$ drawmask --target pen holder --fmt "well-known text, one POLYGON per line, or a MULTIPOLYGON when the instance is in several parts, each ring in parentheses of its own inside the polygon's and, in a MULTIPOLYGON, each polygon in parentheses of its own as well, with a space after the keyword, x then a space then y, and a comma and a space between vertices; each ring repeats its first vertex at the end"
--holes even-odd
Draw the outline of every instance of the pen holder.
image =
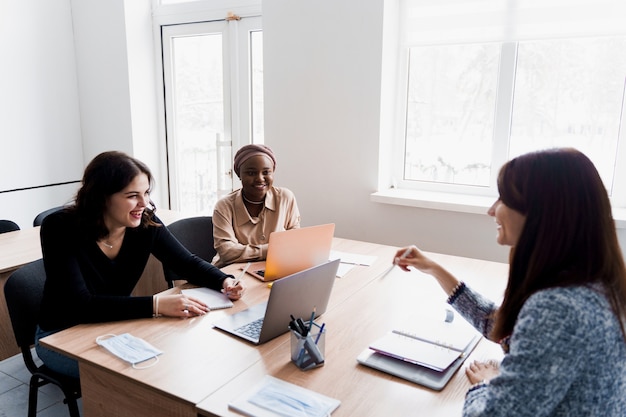
POLYGON ((291 330, 291 360, 296 366, 302 370, 306 370, 321 366, 324 364, 325 339, 326 331, 314 325, 309 333, 306 337, 295 331, 291 330))

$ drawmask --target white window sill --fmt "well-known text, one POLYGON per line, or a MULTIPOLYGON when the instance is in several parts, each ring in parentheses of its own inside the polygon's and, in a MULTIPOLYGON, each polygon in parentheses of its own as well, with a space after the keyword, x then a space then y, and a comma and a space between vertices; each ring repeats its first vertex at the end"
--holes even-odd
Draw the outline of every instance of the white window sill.
MULTIPOLYGON (((425 191, 402 189, 388 189, 371 194, 370 201, 386 204, 398 205, 448 211, 477 214, 485 214, 496 198, 492 197, 474 196, 461 194, 443 193, 425 191)), ((617 229, 626 229, 626 208, 613 208, 613 215, 617 229)))

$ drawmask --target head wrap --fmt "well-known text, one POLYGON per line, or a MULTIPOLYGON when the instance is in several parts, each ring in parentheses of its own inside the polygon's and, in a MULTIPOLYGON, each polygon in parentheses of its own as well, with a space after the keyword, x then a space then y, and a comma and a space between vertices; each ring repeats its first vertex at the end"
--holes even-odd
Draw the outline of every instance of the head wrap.
POLYGON ((245 161, 254 156, 261 155, 266 156, 270 158, 273 164, 274 170, 276 166, 276 160, 273 151, 268 147, 264 145, 258 144, 250 144, 244 146, 239 149, 235 155, 234 160, 234 170, 237 176, 240 177, 240 170, 241 166, 245 161))

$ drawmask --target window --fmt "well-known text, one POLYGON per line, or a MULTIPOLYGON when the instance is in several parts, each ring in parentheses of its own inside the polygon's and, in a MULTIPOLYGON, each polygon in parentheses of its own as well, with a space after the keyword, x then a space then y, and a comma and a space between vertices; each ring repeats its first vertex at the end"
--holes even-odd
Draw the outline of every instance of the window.
POLYGON ((233 190, 235 180, 231 172, 232 160, 232 150, 250 142, 263 143, 263 93, 262 33, 260 29, 260 17, 229 21, 223 20, 209 22, 163 26, 162 34, 168 167, 170 202, 172 208, 191 215, 212 215, 214 204, 219 198, 233 190))
POLYGON ((520 42, 518 48, 512 120, 509 142, 509 157, 516 156, 538 148, 561 146, 573 146, 585 153, 594 162, 610 194, 614 195, 616 178, 615 167, 619 162, 626 163, 623 158, 618 158, 618 145, 625 137, 620 138, 620 127, 624 110, 624 98, 626 75, 626 37, 613 38, 573 39, 520 42))
POLYGON ((573 146, 586 153, 594 162, 616 206, 626 206, 626 151, 623 116, 626 87, 626 35, 623 6, 617 1, 594 2, 583 0, 574 3, 555 0, 516 2, 445 1, 405 0, 400 3, 401 26, 399 57, 399 97, 399 112, 396 144, 403 152, 394 152, 390 183, 401 189, 413 189, 481 196, 496 196, 496 176, 501 165, 511 158, 530 151, 559 146, 573 146))
POLYGON ((499 47, 494 44, 422 47, 410 49, 405 139, 405 157, 404 180, 484 186, 489 186, 492 142, 494 129, 495 101, 498 77, 499 47))

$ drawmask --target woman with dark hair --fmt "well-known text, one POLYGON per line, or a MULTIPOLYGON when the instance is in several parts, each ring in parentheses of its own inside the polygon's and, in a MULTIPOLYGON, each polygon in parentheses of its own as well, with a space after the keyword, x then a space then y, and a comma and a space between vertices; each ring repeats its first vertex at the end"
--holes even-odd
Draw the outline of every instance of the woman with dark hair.
POLYGON ((276 166, 276 159, 272 150, 267 146, 258 144, 250 144, 239 149, 234 158, 233 170, 241 181, 242 188, 234 191, 221 199, 216 203, 213 216, 214 234, 214 246, 217 252, 212 264, 221 267, 237 262, 266 260, 269 236, 272 232, 292 229, 300 227, 300 215, 294 194, 287 188, 274 186, 274 174, 276 166))
POLYGON ((626 269, 618 241, 608 194, 595 167, 585 155, 573 149, 554 149, 525 154, 503 165, 498 178, 499 198, 487 212, 496 222, 498 244, 511 246, 509 277, 502 304, 498 307, 465 285, 415 247, 411 247, 407 256, 401 256, 407 248, 398 251, 394 262, 407 272, 411 266, 433 276, 449 296, 448 302, 489 339, 500 343, 505 354, 502 364, 474 362, 467 367, 466 374, 473 385, 467 393, 463 416, 626 416, 626 269))
POLYGON ((199 300, 179 294, 174 295, 130 296, 152 254, 170 269, 189 278, 192 284, 225 291, 232 300, 240 299, 243 289, 240 283, 235 286, 233 277, 224 273, 211 264, 192 254, 177 241, 155 215, 155 207, 150 198, 153 178, 148 167, 138 160, 120 152, 103 152, 94 158, 87 167, 73 205, 49 215, 44 220, 40 230, 46 279, 36 340, 37 353, 44 363, 58 372, 78 377, 78 367, 76 361, 45 348, 38 343, 40 338, 80 323, 102 322, 158 316, 183 317, 206 314, 208 307, 199 300))

